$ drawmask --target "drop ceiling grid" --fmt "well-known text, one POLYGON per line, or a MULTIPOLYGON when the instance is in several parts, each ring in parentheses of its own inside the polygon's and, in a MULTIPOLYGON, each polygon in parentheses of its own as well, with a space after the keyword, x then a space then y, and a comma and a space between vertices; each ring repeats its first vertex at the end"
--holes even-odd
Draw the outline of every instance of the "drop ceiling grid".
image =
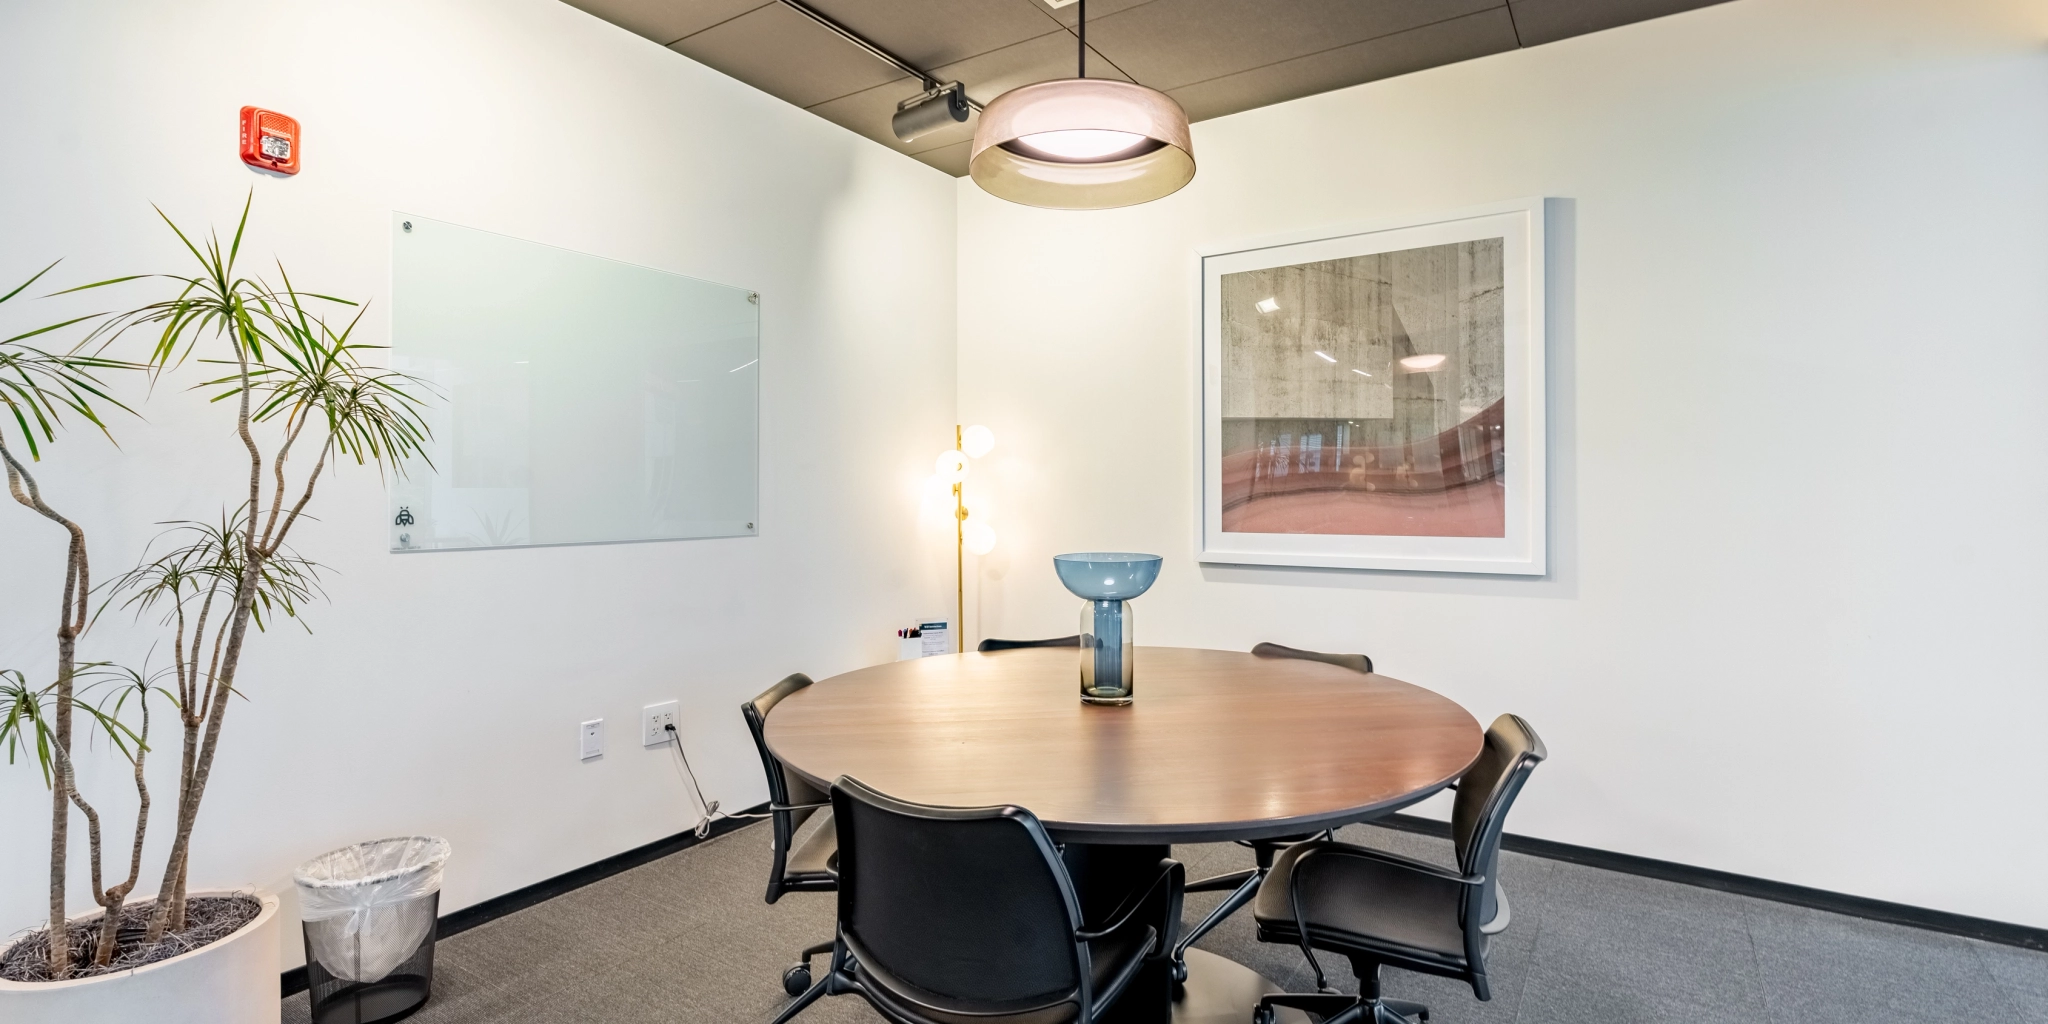
MULTIPOLYGON (((1199 120, 1722 2, 1712 0, 1089 0, 1089 75, 1135 81, 1169 93, 1199 120)), ((565 0, 585 10, 862 135, 955 175, 964 174, 975 118, 904 144, 888 128, 897 102, 916 93, 919 82, 860 50, 778 0, 565 0)), ((1076 5, 1051 10, 1038 0, 806 0, 811 6, 940 80, 961 80, 973 98, 984 103, 1015 86, 1074 75, 1076 5)))

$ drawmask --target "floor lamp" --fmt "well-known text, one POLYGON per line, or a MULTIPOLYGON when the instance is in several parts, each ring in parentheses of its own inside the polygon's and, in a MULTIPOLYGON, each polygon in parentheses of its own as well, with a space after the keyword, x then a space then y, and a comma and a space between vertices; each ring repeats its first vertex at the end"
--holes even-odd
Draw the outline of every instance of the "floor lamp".
POLYGON ((984 522, 970 523, 971 511, 964 499, 963 484, 971 460, 987 455, 995 445, 994 435, 987 427, 979 425, 963 426, 956 424, 954 448, 941 451, 935 465, 939 476, 950 483, 953 498, 956 541, 956 619, 954 627, 961 652, 965 651, 964 556, 970 551, 977 555, 987 554, 996 544, 995 531, 984 522))

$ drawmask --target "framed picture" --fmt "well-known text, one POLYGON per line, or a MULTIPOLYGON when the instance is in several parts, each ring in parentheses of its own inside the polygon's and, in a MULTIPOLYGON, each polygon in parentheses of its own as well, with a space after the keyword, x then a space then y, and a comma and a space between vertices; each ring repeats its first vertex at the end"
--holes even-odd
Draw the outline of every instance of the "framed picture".
POLYGON ((1201 369, 1198 559, 1203 562, 1528 575, 1546 572, 1544 206, 1539 198, 1440 215, 1267 238, 1200 251, 1201 369))

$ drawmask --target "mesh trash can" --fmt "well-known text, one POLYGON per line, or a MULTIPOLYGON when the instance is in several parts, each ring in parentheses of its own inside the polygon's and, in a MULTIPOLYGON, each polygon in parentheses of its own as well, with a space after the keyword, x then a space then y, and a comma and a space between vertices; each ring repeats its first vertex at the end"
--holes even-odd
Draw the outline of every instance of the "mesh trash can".
POLYGON ((423 1005, 430 995, 438 902, 443 867, 452 850, 445 840, 432 837, 398 837, 354 845, 327 853, 300 866, 293 874, 300 896, 312 1020, 317 1024, 373 1024, 407 1017, 423 1005))

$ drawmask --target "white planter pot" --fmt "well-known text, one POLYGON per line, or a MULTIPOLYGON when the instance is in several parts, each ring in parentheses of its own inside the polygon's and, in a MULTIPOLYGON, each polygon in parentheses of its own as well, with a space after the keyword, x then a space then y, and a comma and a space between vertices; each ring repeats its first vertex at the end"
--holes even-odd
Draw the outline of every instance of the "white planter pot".
MULTIPOLYGON (((22 983, 0 980, 0 1024, 267 1024, 279 1024, 281 1016, 278 898, 264 895, 259 916, 229 936, 182 956, 121 972, 50 983, 22 983)), ((192 895, 228 895, 214 891, 192 895)))

